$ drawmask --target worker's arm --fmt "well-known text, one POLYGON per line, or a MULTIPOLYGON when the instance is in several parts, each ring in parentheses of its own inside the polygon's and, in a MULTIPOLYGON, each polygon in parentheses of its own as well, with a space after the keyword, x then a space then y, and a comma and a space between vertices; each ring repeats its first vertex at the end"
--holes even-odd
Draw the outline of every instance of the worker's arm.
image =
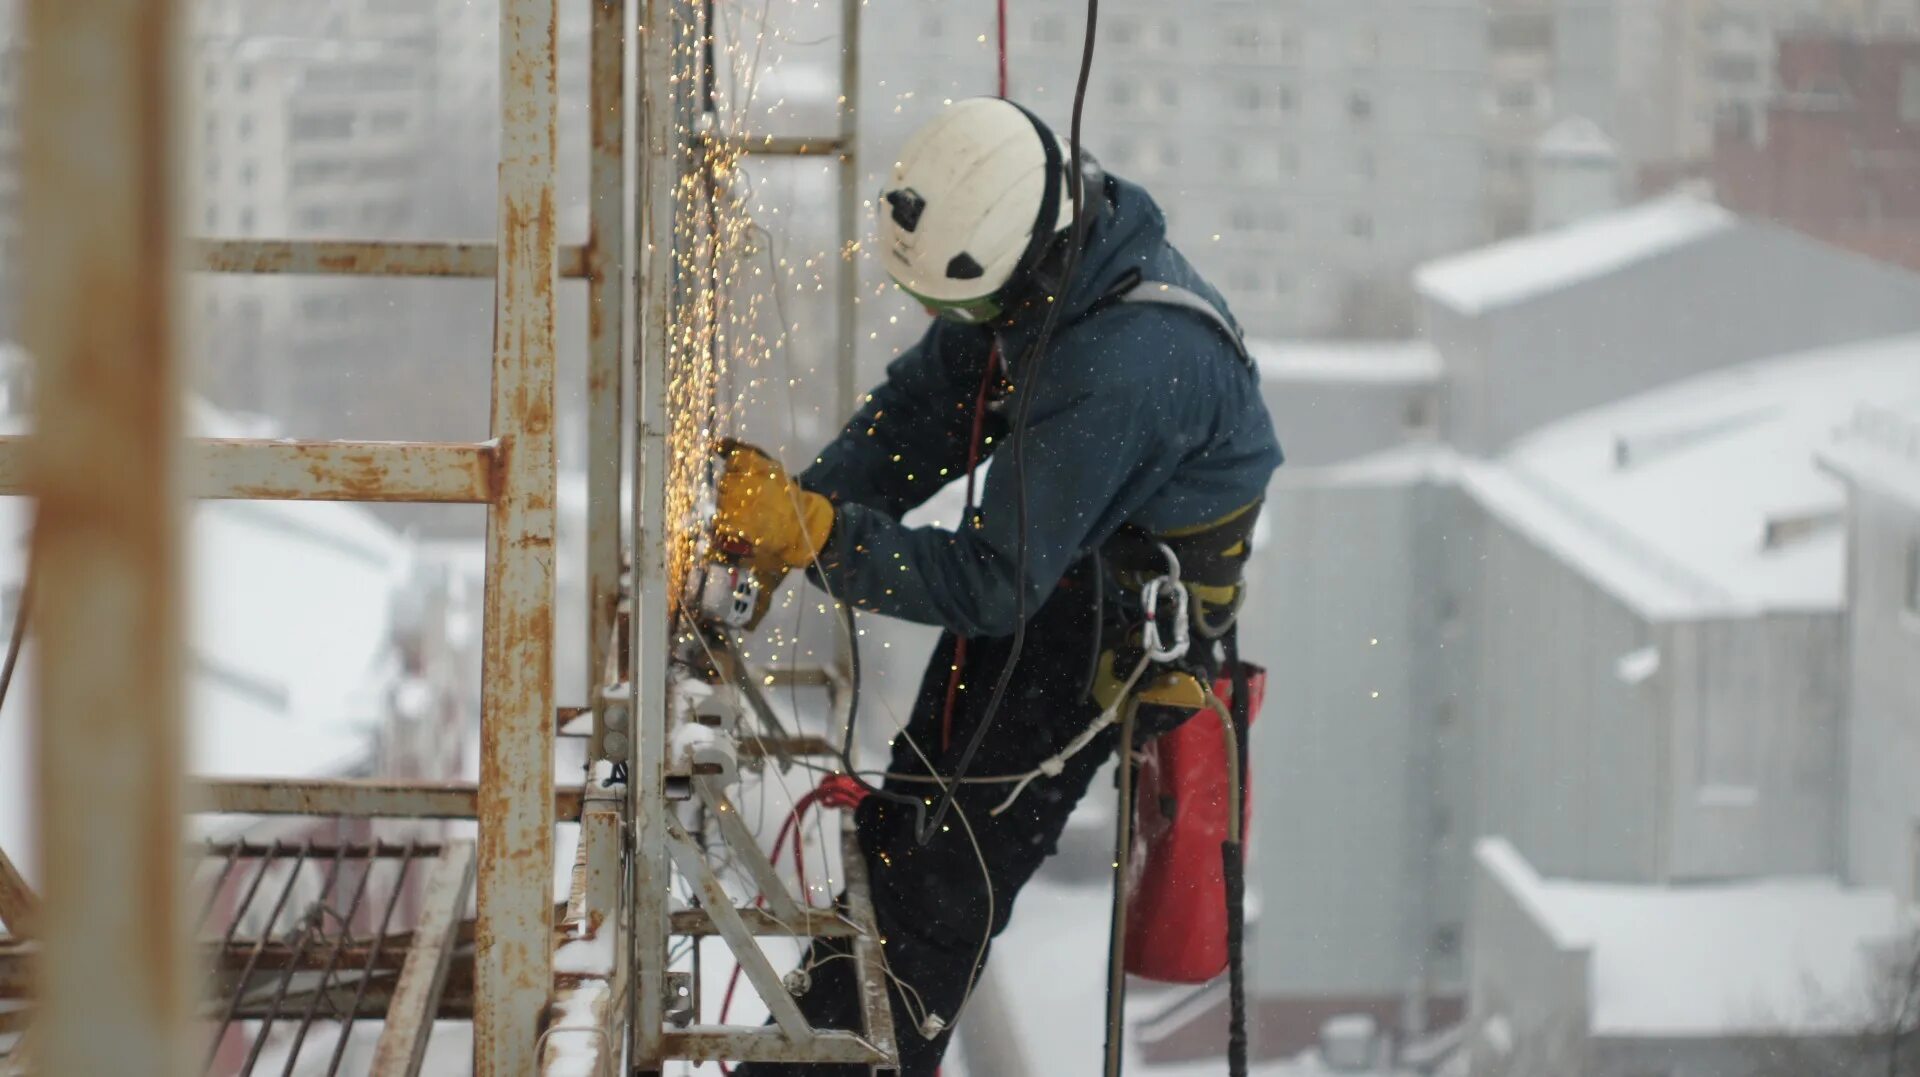
POLYGON ((894 519, 923 502, 964 471, 967 456, 972 406, 991 346, 991 337, 985 330, 935 321, 920 341, 889 364, 886 380, 869 394, 851 421, 799 477, 801 484, 840 505, 859 505, 894 519))
POLYGON ((857 504, 840 505, 814 577, 830 591, 862 608, 975 636, 1008 636, 1017 624, 1020 586, 1025 588, 1026 615, 1036 613, 1078 552, 1101 541, 1152 493, 1153 461, 1164 455, 1152 387, 1103 365, 1092 341, 1063 341, 1039 376, 1027 428, 996 448, 983 496, 978 528, 963 524, 957 532, 933 527, 907 528, 891 515, 857 504), (1019 541, 1015 447, 1024 440, 1027 551, 1024 578, 1017 571, 1019 541))

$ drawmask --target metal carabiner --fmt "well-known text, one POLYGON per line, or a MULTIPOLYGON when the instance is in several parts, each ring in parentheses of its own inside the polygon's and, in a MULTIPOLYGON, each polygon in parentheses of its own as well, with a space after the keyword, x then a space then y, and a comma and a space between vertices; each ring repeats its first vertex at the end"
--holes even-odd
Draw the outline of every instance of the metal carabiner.
POLYGON ((1144 611, 1144 622, 1142 628, 1142 645, 1149 659, 1157 663, 1173 662, 1185 656, 1191 646, 1189 606, 1189 593, 1181 582, 1181 567, 1178 557, 1165 542, 1157 544, 1169 564, 1168 572, 1147 582, 1141 589, 1141 599, 1144 611), (1162 590, 1170 586, 1172 590, 1174 620, 1171 645, 1163 644, 1159 624, 1159 607, 1162 590))

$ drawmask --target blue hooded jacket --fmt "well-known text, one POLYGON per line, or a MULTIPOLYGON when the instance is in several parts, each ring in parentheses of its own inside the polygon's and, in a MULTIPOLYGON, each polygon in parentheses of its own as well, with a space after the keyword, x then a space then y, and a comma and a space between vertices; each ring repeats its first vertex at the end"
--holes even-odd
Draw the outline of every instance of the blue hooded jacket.
MULTIPOLYGON (((1107 203, 1089 224, 1086 247, 1037 377, 1023 438, 1027 509, 1026 612, 1036 613, 1072 563, 1127 523, 1160 533, 1212 522, 1262 497, 1282 455, 1254 373, 1216 323, 1200 312, 1160 303, 1105 302, 1132 277, 1184 287, 1226 314, 1225 302, 1166 240, 1164 214, 1143 188, 1109 175, 1104 186, 1107 203)), ((832 593, 865 609, 978 637, 1008 636, 1016 626, 1017 493, 1008 427, 1018 405, 1013 398, 986 419, 984 454, 1008 457, 988 471, 974 526, 909 528, 899 518, 966 472, 974 405, 995 341, 995 330, 935 320, 920 341, 890 363, 885 380, 799 480, 836 503, 835 523, 816 572, 832 593)), ((996 330, 1008 379, 1021 383, 1020 363, 1040 331, 1045 305, 996 330)))

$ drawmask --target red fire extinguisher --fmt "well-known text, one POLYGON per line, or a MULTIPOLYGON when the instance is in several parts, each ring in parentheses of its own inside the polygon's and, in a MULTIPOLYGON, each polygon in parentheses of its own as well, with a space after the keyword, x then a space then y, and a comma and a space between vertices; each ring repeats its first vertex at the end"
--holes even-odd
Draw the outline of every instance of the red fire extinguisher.
MULTIPOLYGON (((1229 795, 1227 743, 1221 724, 1210 710, 1203 710, 1171 732, 1154 739, 1142 752, 1135 795, 1136 815, 1132 861, 1135 868, 1126 916, 1125 969, 1132 975, 1164 982, 1200 984, 1227 970, 1229 955, 1228 894, 1221 849, 1229 834, 1229 795)), ((1263 703, 1266 674, 1259 666, 1244 663, 1248 726, 1263 703)), ((1243 774, 1242 849, 1250 812, 1250 775, 1243 774)), ((1217 696, 1231 705, 1233 679, 1223 673, 1213 688, 1217 696)))

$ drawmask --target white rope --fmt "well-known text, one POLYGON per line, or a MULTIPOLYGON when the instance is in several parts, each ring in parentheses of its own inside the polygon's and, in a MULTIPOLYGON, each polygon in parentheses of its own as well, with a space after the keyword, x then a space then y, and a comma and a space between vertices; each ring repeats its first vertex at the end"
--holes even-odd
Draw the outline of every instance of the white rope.
POLYGON ((1035 769, 1014 777, 1016 784, 1007 797, 996 807, 990 810, 989 815, 997 818, 1014 804, 1031 782, 1043 776, 1057 776, 1063 772, 1065 763, 1092 742, 1104 729, 1116 722, 1121 708, 1142 675, 1151 663, 1151 655, 1143 655, 1117 693, 1112 704, 1108 706, 1061 751, 1041 762, 1035 769))

